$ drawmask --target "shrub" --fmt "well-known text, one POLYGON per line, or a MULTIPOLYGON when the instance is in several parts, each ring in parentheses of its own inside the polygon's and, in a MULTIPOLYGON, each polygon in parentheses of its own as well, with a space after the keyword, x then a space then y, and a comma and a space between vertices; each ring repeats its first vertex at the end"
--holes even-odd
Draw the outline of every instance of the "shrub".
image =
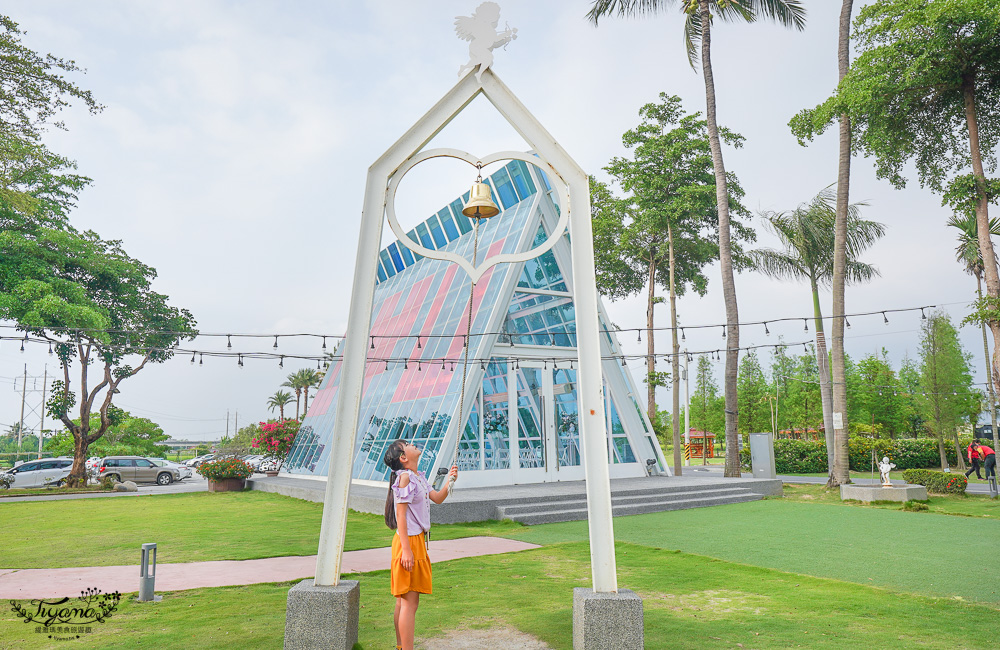
POLYGON ((939 494, 964 494, 968 485, 968 479, 963 475, 923 469, 908 469, 903 472, 903 477, 908 483, 924 485, 929 492, 939 494))
POLYGON ((245 462, 236 458, 229 457, 215 460, 203 463, 197 469, 198 473, 210 480, 215 481, 232 478, 245 479, 253 475, 253 469, 245 462))
POLYGON ((908 511, 929 511, 929 506, 925 503, 918 501, 913 500, 909 500, 903 503, 903 510, 908 511))
POLYGON ((106 491, 110 491, 114 489, 114 485, 118 482, 109 476, 104 476, 99 480, 100 489, 106 491))

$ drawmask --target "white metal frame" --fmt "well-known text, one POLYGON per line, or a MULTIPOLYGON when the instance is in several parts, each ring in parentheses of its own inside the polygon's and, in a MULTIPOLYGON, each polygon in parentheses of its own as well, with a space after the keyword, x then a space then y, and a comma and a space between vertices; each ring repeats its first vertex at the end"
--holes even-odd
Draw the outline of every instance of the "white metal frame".
POLYGON ((567 214, 572 234, 571 260, 577 310, 578 374, 578 403, 585 472, 593 589, 597 592, 618 592, 609 473, 603 401, 597 293, 596 289, 588 176, 489 68, 478 79, 472 71, 464 77, 369 168, 361 224, 336 414, 314 584, 322 586, 339 584, 347 519, 355 431, 358 424, 379 252, 390 179, 478 95, 483 94, 540 157, 531 163, 544 167, 554 186, 562 184, 568 188, 568 197, 560 209, 567 214))

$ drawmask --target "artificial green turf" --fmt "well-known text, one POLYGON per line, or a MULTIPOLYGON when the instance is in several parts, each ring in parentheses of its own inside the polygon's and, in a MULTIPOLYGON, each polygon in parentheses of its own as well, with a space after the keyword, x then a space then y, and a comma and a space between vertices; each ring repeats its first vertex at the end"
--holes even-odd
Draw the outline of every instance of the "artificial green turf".
MULTIPOLYGON (((619 585, 637 591, 643 598, 646 648, 781 648, 801 646, 823 648, 995 648, 992 636, 1000 626, 1000 609, 956 600, 904 594, 867 586, 810 577, 620 542, 617 546, 619 585)), ((572 648, 572 588, 590 583, 589 552, 586 542, 574 542, 513 554, 472 558, 437 564, 434 569, 435 594, 422 597, 417 617, 418 641, 462 628, 512 627, 543 640, 554 648, 572 648)), ((161 604, 138 604, 126 596, 113 618, 75 646, 92 648, 227 647, 280 648, 283 634, 285 601, 292 582, 238 587, 191 590, 166 594, 161 604)), ((361 575, 360 645, 366 649, 390 648, 394 642, 387 571, 361 575)), ((32 649, 54 646, 7 610, 0 614, 0 647, 32 649)))
MULTIPOLYGON (((323 505, 270 493, 249 491, 218 493, 193 493, 119 498, 0 503, 3 521, 17 530, 17 543, 0 544, 0 568, 48 568, 136 564, 142 543, 157 542, 159 563, 249 559, 293 555, 314 555, 317 551, 323 505)), ((345 550, 356 550, 390 545, 392 532, 385 527, 382 516, 353 512, 349 514, 345 550)), ((434 538, 441 539, 479 535, 501 535, 524 527, 512 522, 493 522, 434 527, 434 538)))
MULTIPOLYGON (((1000 520, 982 518, 937 516, 922 512, 908 512, 769 499, 764 501, 615 518, 615 539, 643 545, 710 556, 729 561, 943 597, 958 596, 973 601, 1000 604, 1000 586, 987 570, 975 570, 972 558, 994 558, 1000 538, 1000 520)), ((531 527, 511 535, 537 545, 588 539, 587 522, 571 522, 531 527)))

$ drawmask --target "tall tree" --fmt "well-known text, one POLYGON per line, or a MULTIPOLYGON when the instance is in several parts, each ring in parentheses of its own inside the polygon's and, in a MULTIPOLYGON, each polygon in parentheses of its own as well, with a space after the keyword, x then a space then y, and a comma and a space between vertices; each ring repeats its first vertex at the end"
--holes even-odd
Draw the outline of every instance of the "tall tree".
POLYGON ((62 365, 63 378, 54 384, 52 396, 46 406, 51 415, 61 420, 74 438, 74 462, 68 482, 72 485, 86 482, 85 463, 90 445, 102 437, 111 425, 112 402, 124 381, 138 374, 148 363, 161 363, 171 358, 179 341, 196 337, 195 321, 189 311, 168 305, 168 297, 151 289, 156 270, 127 255, 118 241, 102 240, 96 233, 38 227, 31 230, 0 230, 0 317, 15 321, 17 328, 50 344, 62 365), (74 360, 78 365, 79 388, 75 390, 69 376, 74 360), (75 421, 69 413, 78 405, 78 417, 75 421), (90 372, 91 365, 99 370, 96 378, 90 372), (90 416, 97 411, 96 429, 90 416))
POLYGON ((694 390, 690 397, 690 420, 691 426, 704 432, 719 432, 724 430, 725 423, 724 414, 724 400, 719 394, 719 390, 714 378, 712 363, 706 355, 698 355, 694 390))
POLYGON ((726 430, 727 451, 725 477, 741 477, 737 430, 738 412, 736 387, 739 357, 739 319, 734 277, 733 254, 731 243, 728 179, 723 158, 720 133, 717 123, 716 94, 711 56, 711 20, 755 22, 763 17, 800 30, 805 27, 805 10, 799 0, 682 0, 594 0, 587 16, 596 26, 600 18, 612 14, 631 17, 652 15, 678 5, 685 14, 684 40, 689 62, 695 68, 698 50, 706 92, 706 118, 716 184, 720 263, 728 333, 725 372, 726 430))
MULTIPOLYGON (((985 174, 996 169, 995 151, 1000 137, 1000 20, 994 0, 951 0, 945 3, 928 0, 882 0, 862 8, 855 24, 855 39, 863 51, 839 83, 836 93, 817 108, 799 113, 790 124, 801 142, 822 132, 834 119, 849 117, 852 147, 876 158, 876 175, 904 188, 903 165, 913 160, 921 184, 946 195, 950 203, 961 202, 975 209, 980 250, 984 260, 994 260, 993 244, 989 236, 988 202, 1000 193, 1000 183, 985 174)), ((978 316, 993 332, 994 346, 991 381, 1000 386, 1000 278, 996 264, 985 264, 986 297, 978 304, 978 316)))
POLYGON ((888 358, 888 352, 883 348, 879 354, 873 353, 865 356, 857 363, 857 370, 862 380, 862 388, 856 398, 858 408, 863 414, 860 418, 863 424, 871 423, 890 438, 895 438, 896 434, 905 431, 907 427, 905 397, 899 395, 901 388, 895 372, 892 368, 888 358))
POLYGON ((915 440, 925 429, 926 422, 923 417, 919 402, 919 398, 921 391, 920 384, 921 380, 919 367, 917 363, 906 354, 901 362, 897 375, 900 388, 897 393, 903 398, 903 410, 906 432, 915 440))
POLYGON ((303 395, 303 410, 302 415, 304 418, 308 411, 309 391, 312 388, 319 388, 325 376, 319 370, 306 368, 299 371, 302 375, 303 395))
MULTIPOLYGON (((660 93, 660 102, 647 104, 640 109, 641 124, 623 135, 623 144, 634 152, 632 158, 615 157, 605 168, 626 192, 626 199, 617 199, 620 210, 604 209, 598 204, 611 194, 599 188, 593 193, 596 215, 606 218, 595 219, 596 241, 615 240, 618 245, 615 249, 602 251, 596 258, 598 268, 604 276, 599 282, 604 293, 614 296, 628 295, 644 284, 647 288, 647 411, 651 419, 656 418, 655 387, 662 384, 662 377, 655 369, 654 307, 657 303, 656 286, 660 284, 668 287, 672 338, 672 420, 675 474, 681 474, 680 431, 680 355, 676 299, 690 288, 700 295, 706 295, 708 281, 702 270, 718 257, 715 179, 705 121, 697 114, 687 115, 682 110, 680 97, 660 93), (627 267, 627 281, 620 284, 618 275, 623 262, 627 267)), ((740 202, 743 192, 735 176, 730 176, 730 201, 734 213, 749 214, 740 202)), ((736 238, 753 239, 754 232, 734 221, 736 238)), ((731 146, 739 146, 743 138, 723 128, 722 136, 731 146)))
POLYGON ((942 470, 947 470, 948 464, 945 449, 945 437, 950 437, 957 455, 960 469, 964 469, 963 454, 958 442, 957 431, 958 426, 967 422, 971 413, 978 410, 978 395, 971 390, 972 380, 969 365, 972 356, 964 351, 959 341, 956 329, 943 311, 934 311, 923 321, 921 344, 921 385, 922 393, 918 401, 932 433, 938 441, 942 470))
MULTIPOLYGON (((956 260, 963 265, 965 271, 976 278, 977 286, 977 300, 983 301, 982 280, 984 273, 984 265, 979 245, 978 224, 976 214, 967 210, 962 215, 956 214, 949 218, 948 225, 957 229, 959 243, 956 249, 956 260)), ((997 429, 997 408, 996 391, 993 382, 988 379, 986 383, 988 388, 987 393, 989 399, 993 441, 995 449, 1000 448, 1000 433, 997 429)), ((987 377, 990 378, 990 354, 985 320, 978 319, 982 334, 987 377)), ((1000 220, 994 217, 989 220, 989 236, 1000 235, 1000 220)))
POLYGON ((751 350, 741 360, 738 380, 740 417, 739 425, 741 434, 771 430, 771 411, 768 402, 771 392, 768 388, 768 384, 755 351, 751 350))
MULTIPOLYGON (((834 483, 835 457, 835 429, 833 421, 833 394, 829 369, 824 325, 819 296, 819 287, 830 285, 834 274, 834 261, 836 216, 836 198, 831 187, 826 187, 810 201, 789 212, 766 212, 762 215, 767 226, 777 235, 784 250, 760 249, 749 252, 755 268, 772 278, 804 280, 809 283, 814 311, 815 348, 822 401, 822 409, 827 448, 830 485, 834 483)), ((867 282, 878 274, 877 268, 857 260, 861 252, 885 234, 884 226, 880 223, 861 219, 859 209, 864 203, 849 206, 846 271, 847 279, 854 282, 867 282)))
POLYGON ((279 415, 281 420, 285 420, 284 412, 284 408, 293 401, 292 394, 286 391, 278 390, 273 395, 268 398, 267 404, 269 411, 273 412, 276 408, 279 409, 279 415))

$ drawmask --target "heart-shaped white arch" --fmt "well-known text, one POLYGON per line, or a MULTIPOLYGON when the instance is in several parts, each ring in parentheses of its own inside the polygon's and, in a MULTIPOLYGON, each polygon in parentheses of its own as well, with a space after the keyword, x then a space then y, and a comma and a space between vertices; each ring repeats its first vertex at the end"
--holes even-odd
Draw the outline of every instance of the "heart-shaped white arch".
POLYGON ((403 177, 417 164, 433 158, 443 157, 461 160, 477 168, 484 167, 496 162, 507 160, 520 160, 541 169, 538 158, 520 152, 510 151, 496 152, 480 159, 464 151, 448 148, 441 148, 423 151, 407 159, 391 176, 388 186, 385 211, 387 221, 400 243, 412 251, 425 257, 453 262, 465 271, 475 284, 488 269, 497 264, 504 263, 523 262, 541 255, 552 248, 566 229, 571 211, 568 186, 560 180, 553 184, 560 197, 560 216, 556 226, 543 243, 527 251, 516 253, 509 253, 491 256, 475 267, 463 256, 452 252, 427 248, 412 240, 399 224, 394 209, 396 190, 403 177))

